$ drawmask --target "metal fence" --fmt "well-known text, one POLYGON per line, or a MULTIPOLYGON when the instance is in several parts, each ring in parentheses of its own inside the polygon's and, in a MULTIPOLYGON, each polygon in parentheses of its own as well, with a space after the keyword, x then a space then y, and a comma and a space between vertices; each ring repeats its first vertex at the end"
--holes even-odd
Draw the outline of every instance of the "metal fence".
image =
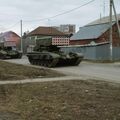
MULTIPOLYGON (((61 47, 61 50, 65 51, 66 53, 71 52, 76 52, 83 53, 84 55, 84 59, 91 60, 100 60, 102 61, 107 60, 111 60, 110 55, 110 44, 101 44, 99 45, 84 46, 71 46, 61 47)), ((120 47, 113 47, 113 54, 112 59, 115 60, 120 60, 120 47)))

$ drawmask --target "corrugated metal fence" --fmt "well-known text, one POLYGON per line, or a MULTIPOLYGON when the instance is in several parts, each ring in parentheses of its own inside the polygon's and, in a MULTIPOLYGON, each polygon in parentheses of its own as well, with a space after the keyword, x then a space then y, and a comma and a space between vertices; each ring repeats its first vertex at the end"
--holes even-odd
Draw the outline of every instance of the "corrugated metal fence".
MULTIPOLYGON (((84 59, 93 60, 99 60, 103 61, 105 60, 109 60, 111 59, 110 56, 110 44, 102 44, 100 45, 85 46, 71 46, 61 47, 61 50, 65 51, 66 53, 71 52, 79 52, 84 54, 84 59)), ((113 47, 113 54, 112 59, 114 60, 120 60, 120 47, 113 47)))

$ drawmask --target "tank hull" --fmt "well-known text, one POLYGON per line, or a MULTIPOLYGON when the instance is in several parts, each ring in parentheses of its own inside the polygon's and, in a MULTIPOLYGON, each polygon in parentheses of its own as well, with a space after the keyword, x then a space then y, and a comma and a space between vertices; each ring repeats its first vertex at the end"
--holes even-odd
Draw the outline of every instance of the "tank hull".
POLYGON ((7 51, 1 50, 0 53, 0 59, 18 59, 22 58, 22 53, 17 51, 7 51))
POLYGON ((83 55, 76 55, 76 53, 74 57, 73 54, 71 57, 70 55, 68 56, 69 55, 64 56, 64 57, 60 55, 55 53, 45 52, 31 52, 33 53, 28 53, 27 56, 30 63, 34 65, 38 65, 48 67, 53 67, 68 66, 74 66, 79 65, 83 58, 83 55))

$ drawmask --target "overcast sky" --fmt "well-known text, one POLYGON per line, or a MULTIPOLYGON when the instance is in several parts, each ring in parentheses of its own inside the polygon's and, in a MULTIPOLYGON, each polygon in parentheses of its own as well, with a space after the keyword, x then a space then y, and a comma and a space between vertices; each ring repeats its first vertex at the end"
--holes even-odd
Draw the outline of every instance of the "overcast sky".
MULTIPOLYGON (((28 31, 30 31, 34 29, 39 26, 57 26, 61 24, 76 24, 76 27, 78 31, 78 28, 83 26, 99 18, 100 18, 100 13, 102 17, 109 15, 109 1, 111 0, 95 0, 92 2, 82 7, 79 7, 87 3, 93 0, 1 0, 0 3, 0 32, 3 32, 11 30, 15 32, 20 35, 20 20, 24 21, 23 22, 23 32, 30 30, 28 31), (50 17, 60 14, 70 10, 72 10, 72 11, 66 14, 60 15, 56 17, 52 18, 50 17), (78 7, 80 8, 77 9, 73 9, 76 8, 78 7), (46 18, 48 19, 43 19, 46 18)), ((117 13, 120 13, 120 0, 114 0, 115 5, 117 13)))

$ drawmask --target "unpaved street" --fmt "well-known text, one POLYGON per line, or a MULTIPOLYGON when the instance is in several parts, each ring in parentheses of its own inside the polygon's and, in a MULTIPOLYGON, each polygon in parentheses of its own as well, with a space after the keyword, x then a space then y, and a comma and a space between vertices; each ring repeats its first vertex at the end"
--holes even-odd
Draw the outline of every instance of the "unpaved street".
POLYGON ((90 77, 90 78, 92 77, 99 78, 105 80, 114 81, 116 82, 120 82, 120 64, 118 63, 113 63, 109 64, 101 63, 103 64, 99 63, 94 63, 86 62, 82 62, 79 66, 75 67, 69 67, 55 68, 55 70, 65 73, 67 73, 69 75, 82 76, 80 75, 85 76, 83 75, 90 77))
MULTIPOLYGON (((80 76, 100 79, 105 80, 111 81, 118 82, 120 83, 120 62, 112 63, 96 63, 86 62, 82 61, 80 65, 78 66, 63 67, 51 68, 54 70, 58 70, 56 71, 62 72, 68 75, 78 77, 80 76)), ((29 65, 30 65, 27 59, 27 57, 26 58, 24 55, 22 59, 18 59, 6 60, 7 61, 20 64, 29 65)))

